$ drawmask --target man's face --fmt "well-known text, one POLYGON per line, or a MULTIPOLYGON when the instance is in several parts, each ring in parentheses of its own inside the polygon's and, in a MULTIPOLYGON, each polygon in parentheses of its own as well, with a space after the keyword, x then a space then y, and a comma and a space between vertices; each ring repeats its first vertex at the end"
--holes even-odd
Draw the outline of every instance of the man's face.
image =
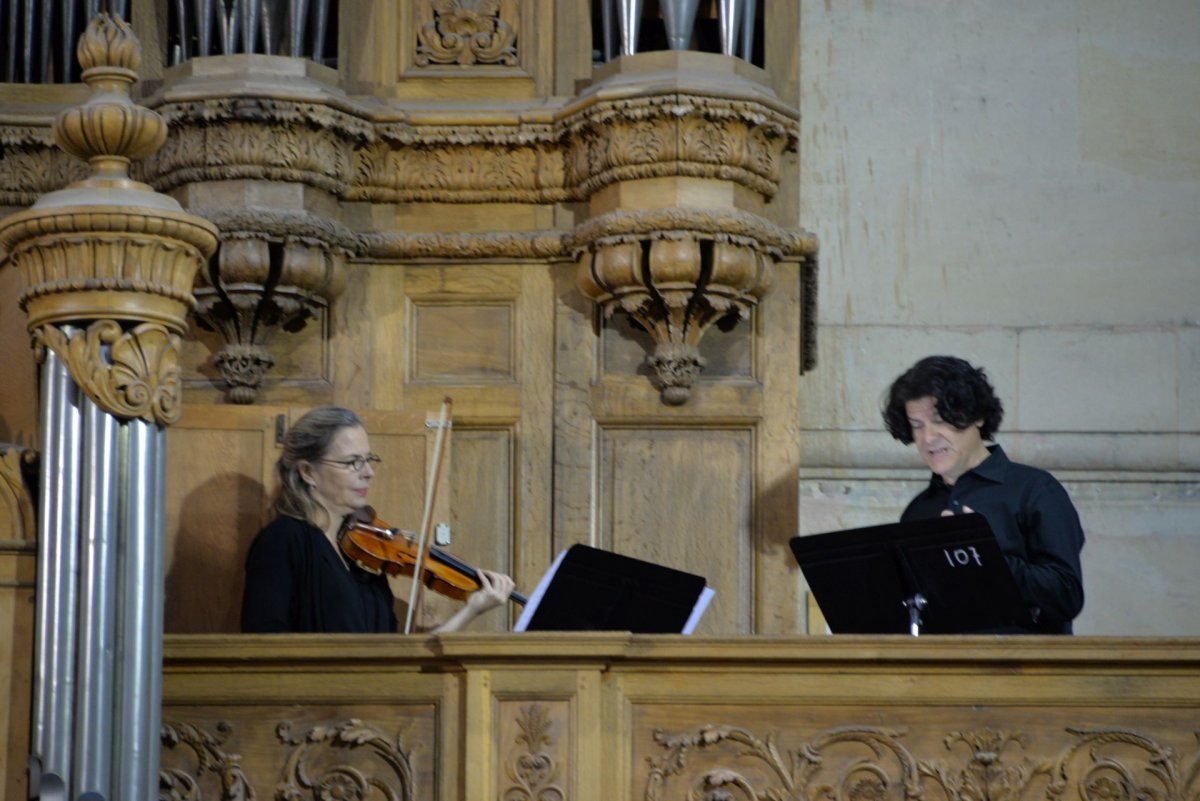
POLYGON ((932 471, 942 477, 946 483, 952 485, 961 476, 985 460, 988 452, 980 434, 982 421, 978 421, 963 429, 959 429, 943 420, 937 410, 936 400, 931 395, 905 403, 906 414, 912 431, 914 444, 932 471))

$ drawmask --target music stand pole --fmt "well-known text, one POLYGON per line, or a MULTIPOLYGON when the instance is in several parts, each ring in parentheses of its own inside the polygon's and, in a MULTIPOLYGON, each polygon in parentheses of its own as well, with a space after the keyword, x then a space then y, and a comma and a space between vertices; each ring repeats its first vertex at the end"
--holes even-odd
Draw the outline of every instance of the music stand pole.
POLYGON ((909 610, 910 630, 911 636, 919 636, 921 623, 921 612, 927 605, 927 600, 922 594, 918 592, 911 597, 903 601, 903 605, 909 610))

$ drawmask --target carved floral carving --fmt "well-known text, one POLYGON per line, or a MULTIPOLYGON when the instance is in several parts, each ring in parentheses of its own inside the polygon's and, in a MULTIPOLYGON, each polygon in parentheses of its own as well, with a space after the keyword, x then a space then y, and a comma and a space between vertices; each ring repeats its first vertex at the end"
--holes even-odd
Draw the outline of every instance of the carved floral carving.
POLYGON ((1015 801, 1022 798, 1065 798, 1075 794, 1084 801, 1139 801, 1195 798, 1200 788, 1200 751, 1186 760, 1143 733, 1127 729, 1066 730, 1076 740, 1058 752, 1041 757, 1024 755, 1027 736, 991 729, 950 732, 943 741, 948 753, 966 745, 965 761, 918 757, 901 741, 905 733, 872 727, 844 727, 830 730, 791 750, 781 750, 774 733, 762 738, 741 727, 709 724, 692 731, 670 735, 657 730, 653 737, 665 753, 651 761, 643 798, 647 801, 683 796, 696 801, 772 801, 824 799, 828 801, 1015 801), (688 785, 684 794, 668 786, 682 781, 688 785))
POLYGON ((163 767, 159 775, 159 801, 198 801, 204 797, 205 778, 214 773, 219 791, 208 795, 226 801, 254 801, 256 795, 241 767, 240 754, 224 752, 223 747, 232 732, 232 724, 226 721, 219 721, 215 735, 189 723, 163 723, 161 731, 161 740, 163 747, 162 762, 169 762, 173 752, 189 751, 195 766, 188 769, 177 767, 163 767))
POLYGON ((286 760, 283 779, 275 796, 283 801, 299 801, 306 798, 323 801, 361 801, 376 797, 394 801, 411 801, 416 798, 416 783, 411 751, 405 751, 398 735, 394 742, 381 732, 356 719, 350 719, 338 724, 315 727, 300 735, 292 736, 290 722, 279 723, 277 734, 281 742, 294 747, 286 760), (377 770, 381 763, 385 771, 377 770))
POLYGON ((415 63, 422 67, 447 64, 470 65, 497 65, 512 66, 518 63, 516 43, 519 26, 516 4, 510 0, 419 0, 415 3, 418 19, 415 63))
POLYGON ((502 801, 563 801, 566 795, 562 785, 558 783, 560 769, 551 750, 554 742, 550 732, 551 724, 548 707, 535 703, 522 708, 517 720, 520 733, 516 739, 520 750, 512 759, 505 763, 505 770, 511 784, 503 788, 501 794, 502 801))

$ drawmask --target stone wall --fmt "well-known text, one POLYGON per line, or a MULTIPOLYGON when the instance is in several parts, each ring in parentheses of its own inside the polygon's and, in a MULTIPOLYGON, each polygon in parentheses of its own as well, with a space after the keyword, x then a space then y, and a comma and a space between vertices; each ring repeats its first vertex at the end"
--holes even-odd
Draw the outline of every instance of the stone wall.
POLYGON ((1200 283, 1200 34, 1200 8, 1188 0, 1166 0, 1148 6, 1118 2, 910 3, 801 4, 801 219, 821 242, 818 368, 801 378, 801 532, 893 521, 927 476, 917 455, 884 434, 878 410, 882 394, 893 378, 924 354, 953 353, 986 367, 1008 410, 998 439, 1013 458, 1050 469, 1063 480, 1079 506, 1089 540, 1083 557, 1088 600, 1076 631, 1109 634, 1199 634, 1200 588, 1193 578, 1200 561, 1200 283))

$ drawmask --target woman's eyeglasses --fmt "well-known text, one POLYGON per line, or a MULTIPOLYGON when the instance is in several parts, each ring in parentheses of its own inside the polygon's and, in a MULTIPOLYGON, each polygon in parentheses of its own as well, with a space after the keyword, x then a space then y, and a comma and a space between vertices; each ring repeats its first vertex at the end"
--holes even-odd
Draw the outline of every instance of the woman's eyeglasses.
POLYGON ((353 472, 360 472, 369 464, 375 465, 381 463, 381 457, 375 454, 371 453, 364 456, 355 456, 349 459, 343 460, 319 459, 318 461, 339 466, 353 472))

